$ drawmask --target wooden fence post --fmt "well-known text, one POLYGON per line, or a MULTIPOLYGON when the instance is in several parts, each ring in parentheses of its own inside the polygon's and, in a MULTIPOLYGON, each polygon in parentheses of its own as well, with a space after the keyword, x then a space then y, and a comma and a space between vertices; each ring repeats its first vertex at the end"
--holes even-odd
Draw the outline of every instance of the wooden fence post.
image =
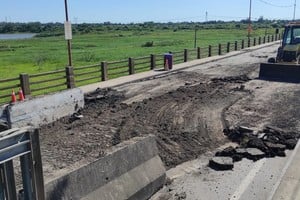
POLYGON ((270 41, 270 35, 268 35, 267 40, 268 44, 270 41))
POLYGON ((244 40, 242 40, 241 45, 241 49, 244 49, 244 40))
POLYGON ((150 69, 152 70, 156 68, 156 56, 153 54, 151 54, 150 57, 150 63, 151 61, 150 65, 150 69))
POLYGON ((247 47, 250 47, 251 45, 251 40, 252 39, 248 38, 248 43, 247 47))
POLYGON ((212 46, 210 44, 208 47, 208 57, 211 57, 212 55, 212 46))
POLYGON ((266 36, 264 36, 263 39, 263 44, 267 43, 266 42, 266 36))
POLYGON ((29 76, 28 74, 23 73, 19 75, 20 81, 20 86, 22 89, 23 93, 26 98, 27 95, 27 97, 31 95, 31 91, 30 87, 29 76))
POLYGON ((275 41, 279 40, 278 39, 278 34, 275 34, 275 41))
POLYGON ((201 48, 199 47, 197 47, 197 59, 201 59, 201 48))
POLYGON ((259 36, 258 40, 258 44, 261 45, 261 36, 259 36))
POLYGON ((230 51, 230 42, 228 42, 227 45, 227 53, 231 52, 230 51))
POLYGON ((234 48, 236 52, 238 48, 238 43, 239 42, 235 41, 235 47, 234 48))
POLYGON ((66 70, 66 75, 67 87, 68 89, 75 88, 75 84, 74 73, 73 68, 72 66, 68 66, 64 69, 66 70))
POLYGON ((104 81, 108 80, 108 63, 106 62, 101 62, 101 80, 104 81))
POLYGON ((184 49, 184 62, 187 62, 188 60, 188 49, 184 49))
POLYGON ((128 60, 129 71, 129 75, 131 75, 135 73, 134 64, 134 59, 130 57, 128 60))
POLYGON ((256 38, 253 38, 253 46, 256 46, 256 38))
POLYGON ((221 55, 222 53, 222 45, 220 43, 218 46, 218 55, 221 55))
POLYGON ((271 40, 273 43, 274 39, 274 35, 271 36, 271 40))

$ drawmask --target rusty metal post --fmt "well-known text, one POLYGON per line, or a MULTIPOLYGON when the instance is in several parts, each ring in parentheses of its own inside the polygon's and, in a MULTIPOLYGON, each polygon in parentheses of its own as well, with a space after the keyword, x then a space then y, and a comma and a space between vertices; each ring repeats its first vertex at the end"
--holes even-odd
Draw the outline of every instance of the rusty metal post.
POLYGON ((108 63, 106 62, 101 62, 101 80, 104 81, 108 80, 108 63))

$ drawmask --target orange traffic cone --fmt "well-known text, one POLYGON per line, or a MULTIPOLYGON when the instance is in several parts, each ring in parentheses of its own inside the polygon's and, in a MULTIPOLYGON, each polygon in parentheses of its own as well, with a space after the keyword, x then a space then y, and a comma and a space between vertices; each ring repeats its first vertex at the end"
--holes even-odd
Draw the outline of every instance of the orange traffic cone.
POLYGON ((16 96, 14 90, 12 90, 11 99, 12 104, 13 103, 16 102, 16 96))
POLYGON ((19 97, 19 101, 24 101, 25 98, 23 93, 22 88, 19 88, 19 94, 18 92, 19 97))

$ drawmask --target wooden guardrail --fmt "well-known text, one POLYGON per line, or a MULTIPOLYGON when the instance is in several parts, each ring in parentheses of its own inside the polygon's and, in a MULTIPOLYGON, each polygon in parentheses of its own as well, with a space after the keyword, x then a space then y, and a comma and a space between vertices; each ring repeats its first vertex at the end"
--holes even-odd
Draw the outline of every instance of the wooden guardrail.
MULTIPOLYGON (((156 55, 152 54, 149 56, 134 58, 128 58, 127 60, 123 60, 110 62, 102 62, 97 64, 79 67, 66 67, 65 69, 42 73, 29 75, 30 74, 20 74, 19 77, 0 80, 0 105, 9 102, 12 90, 18 91, 19 88, 22 88, 25 97, 39 95, 64 90, 66 89, 106 80, 154 69, 164 67, 164 54, 160 54, 156 55)), ((173 56, 173 63, 177 64, 190 61, 191 60, 220 55, 234 51, 240 50, 245 48, 275 41, 281 39, 281 34, 271 35, 255 38, 249 38, 245 40, 236 41, 232 41, 225 43, 221 43, 217 45, 210 45, 207 47, 198 47, 194 49, 185 49, 182 51, 170 52, 173 56)))

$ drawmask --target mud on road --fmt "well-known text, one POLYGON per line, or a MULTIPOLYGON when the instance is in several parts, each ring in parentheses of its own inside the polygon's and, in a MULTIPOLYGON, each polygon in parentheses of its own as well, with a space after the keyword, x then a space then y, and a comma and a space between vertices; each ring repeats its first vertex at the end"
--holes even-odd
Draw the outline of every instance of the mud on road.
POLYGON ((167 169, 188 160, 196 158, 200 154, 217 147, 227 141, 222 132, 224 126, 222 116, 223 110, 230 106, 235 102, 241 98, 249 95, 249 91, 245 90, 243 84, 250 79, 244 75, 234 77, 216 78, 203 82, 197 82, 197 76, 190 72, 182 72, 174 76, 180 76, 180 79, 186 78, 185 85, 159 96, 147 98, 138 102, 124 103, 128 99, 123 92, 110 89, 100 89, 86 96, 86 107, 78 113, 84 118, 67 117, 49 125, 42 127, 41 136, 43 163, 45 167, 44 171, 46 175, 58 170, 80 162, 90 162, 104 155, 105 149, 133 137, 151 134, 156 135, 160 155, 167 169))
POLYGON ((160 155, 166 167, 170 168, 183 162, 196 158, 203 153, 214 149, 229 141, 223 134, 223 129, 230 126, 240 125, 260 128, 267 124, 274 125, 281 128, 299 129, 298 121, 300 108, 297 100, 300 94, 297 85, 262 81, 256 80, 259 64, 269 55, 274 52, 274 48, 246 53, 242 56, 229 58, 221 61, 208 63, 202 66, 171 73, 162 77, 156 77, 146 80, 117 87, 113 89, 100 89, 86 96, 86 107, 76 115, 64 118, 41 128, 41 146, 43 163, 46 180, 54 178, 60 174, 84 164, 91 162, 103 156, 108 148, 132 137, 152 134, 156 136, 160 155))

